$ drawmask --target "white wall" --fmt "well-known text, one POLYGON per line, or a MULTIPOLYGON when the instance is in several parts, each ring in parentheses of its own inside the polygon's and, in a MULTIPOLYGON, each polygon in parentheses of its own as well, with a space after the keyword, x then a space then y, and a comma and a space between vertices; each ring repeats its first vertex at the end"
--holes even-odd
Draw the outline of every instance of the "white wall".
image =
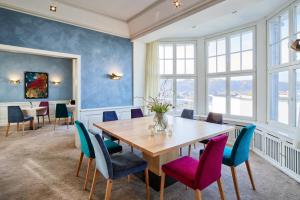
POLYGON ((146 44, 141 42, 135 41, 133 41, 133 89, 134 101, 133 105, 136 106, 143 106, 144 102, 142 98, 144 97, 145 85, 145 71, 146 51, 146 44))

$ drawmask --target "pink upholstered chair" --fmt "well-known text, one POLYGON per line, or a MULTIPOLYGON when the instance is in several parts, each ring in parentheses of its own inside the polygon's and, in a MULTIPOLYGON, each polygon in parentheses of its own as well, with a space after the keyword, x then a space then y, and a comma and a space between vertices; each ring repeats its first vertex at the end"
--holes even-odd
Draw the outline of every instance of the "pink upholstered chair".
POLYGON ((211 139, 208 143, 204 151, 200 156, 199 161, 191 157, 187 156, 178 159, 170 162, 162 166, 161 186, 160 195, 160 199, 163 200, 164 192, 164 184, 166 175, 171 177, 191 188, 195 191, 195 199, 200 200, 201 198, 201 191, 207 187, 214 182, 217 181, 220 194, 222 200, 224 200, 225 196, 223 191, 221 179, 221 170, 223 154, 224 150, 228 137, 229 136, 224 135, 220 135, 211 139))

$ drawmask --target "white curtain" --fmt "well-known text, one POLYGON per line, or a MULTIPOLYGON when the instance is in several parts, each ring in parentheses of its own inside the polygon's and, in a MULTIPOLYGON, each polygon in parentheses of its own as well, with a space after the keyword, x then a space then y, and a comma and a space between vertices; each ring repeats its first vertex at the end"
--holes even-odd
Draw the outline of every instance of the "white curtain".
POLYGON ((159 60, 158 62, 159 56, 159 43, 157 42, 151 42, 153 43, 148 43, 146 46, 146 59, 145 78, 145 98, 147 99, 150 97, 148 96, 155 97, 158 95, 159 89, 159 60))

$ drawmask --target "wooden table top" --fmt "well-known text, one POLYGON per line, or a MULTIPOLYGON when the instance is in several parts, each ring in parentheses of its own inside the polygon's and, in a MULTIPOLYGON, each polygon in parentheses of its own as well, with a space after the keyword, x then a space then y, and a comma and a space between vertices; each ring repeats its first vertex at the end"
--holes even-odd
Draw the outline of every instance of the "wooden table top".
POLYGON ((197 120, 186 119, 179 117, 168 116, 169 126, 172 131, 164 133, 155 133, 153 136, 151 129, 149 129, 149 126, 153 125, 153 116, 148 117, 138 118, 133 119, 104 122, 94 124, 94 126, 105 131, 109 133, 113 136, 139 149, 145 153, 149 155, 154 157, 160 155, 177 148, 186 146, 197 142, 206 139, 234 130, 233 126, 215 124, 197 120))

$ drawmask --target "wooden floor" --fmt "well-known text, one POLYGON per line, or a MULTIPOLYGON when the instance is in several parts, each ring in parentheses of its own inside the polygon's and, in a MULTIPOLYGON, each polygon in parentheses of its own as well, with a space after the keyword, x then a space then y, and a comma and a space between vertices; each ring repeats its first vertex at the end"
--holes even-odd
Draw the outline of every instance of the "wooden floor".
MULTIPOLYGON (((0 136, 0 199, 6 200, 15 199, 44 199, 70 199, 74 200, 79 199, 88 199, 89 191, 82 191, 84 181, 84 171, 88 162, 84 159, 80 176, 76 178, 76 166, 80 156, 80 152, 74 146, 74 140, 75 128, 71 125, 69 130, 64 126, 57 126, 55 133, 52 126, 47 125, 46 127, 33 131, 26 131, 24 136, 20 133, 11 133, 7 138, 3 136, 5 131, 1 129, 0 136)), ((256 186, 257 191, 253 191, 248 176, 245 164, 236 168, 240 192, 242 200, 270 200, 299 200, 300 192, 300 185, 286 175, 269 164, 261 158, 255 155, 251 155, 251 165, 256 186)), ((144 199, 146 196, 144 183, 134 176, 129 184, 126 178, 119 180, 113 182, 111 199, 121 200, 144 199)), ((194 192, 191 190, 186 190, 182 184, 177 183, 165 189, 165 199, 194 199, 194 192)), ((222 178, 226 199, 231 200, 236 200, 230 169, 229 167, 224 166, 222 170, 222 178)), ((203 198, 209 200, 220 199, 217 184, 216 182, 202 192, 203 198)), ((105 191, 106 181, 100 175, 96 186, 94 199, 103 199, 105 191)), ((201 145, 197 145, 197 149, 192 148, 192 156, 197 157, 201 145)), ((159 199, 159 193, 151 189, 151 199, 159 199)), ((124 151, 130 151, 130 147, 123 143, 124 151)), ((187 148, 184 148, 183 154, 187 155, 187 148)), ((92 185, 90 180, 88 188, 92 185)))

